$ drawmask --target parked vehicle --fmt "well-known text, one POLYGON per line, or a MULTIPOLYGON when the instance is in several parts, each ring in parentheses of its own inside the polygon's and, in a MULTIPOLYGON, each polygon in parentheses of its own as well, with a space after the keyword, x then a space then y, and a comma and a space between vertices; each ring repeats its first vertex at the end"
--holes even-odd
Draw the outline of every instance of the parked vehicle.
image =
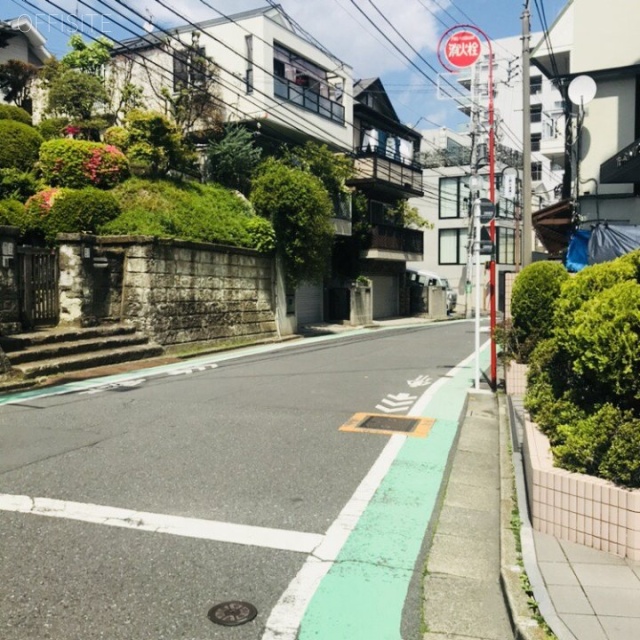
POLYGON ((422 270, 416 271, 408 270, 407 275, 410 281, 417 283, 423 286, 438 286, 442 287, 446 290, 447 308, 447 313, 453 313, 457 304, 457 293, 450 285, 449 281, 445 278, 433 272, 423 271, 422 270))

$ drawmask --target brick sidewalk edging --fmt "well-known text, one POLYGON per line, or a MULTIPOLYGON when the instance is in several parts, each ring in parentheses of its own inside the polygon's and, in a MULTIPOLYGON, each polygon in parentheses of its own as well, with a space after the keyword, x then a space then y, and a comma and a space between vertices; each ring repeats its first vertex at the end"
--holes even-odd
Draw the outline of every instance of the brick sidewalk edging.
POLYGON ((523 443, 523 455, 529 507, 533 526, 537 531, 636 561, 640 561, 640 491, 621 488, 606 480, 553 467, 553 458, 548 438, 526 416, 523 443))

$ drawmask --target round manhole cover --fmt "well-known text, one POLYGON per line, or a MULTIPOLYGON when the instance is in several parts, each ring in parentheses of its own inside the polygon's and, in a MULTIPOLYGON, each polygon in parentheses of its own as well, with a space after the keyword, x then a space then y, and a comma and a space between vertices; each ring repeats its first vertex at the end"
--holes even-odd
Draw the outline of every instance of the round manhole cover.
POLYGON ((257 616, 257 610, 252 604, 241 601, 230 601, 216 605, 209 610, 208 617, 212 622, 225 626, 235 626, 243 624, 252 620, 257 616))

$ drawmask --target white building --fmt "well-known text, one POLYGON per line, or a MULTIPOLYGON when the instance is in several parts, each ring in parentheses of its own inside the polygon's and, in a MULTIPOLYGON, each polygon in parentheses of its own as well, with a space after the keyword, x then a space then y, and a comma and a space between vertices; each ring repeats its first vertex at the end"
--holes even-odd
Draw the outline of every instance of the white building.
POLYGON ((638 91, 640 72, 640 44, 636 30, 640 17, 640 5, 623 0, 610 0, 605 7, 596 0, 570 0, 549 30, 549 42, 542 39, 532 52, 532 63, 549 77, 562 84, 573 98, 567 101, 567 115, 572 117, 571 140, 567 140, 566 153, 571 192, 559 205, 533 213, 534 226, 551 251, 559 252, 566 247, 571 232, 578 223, 608 222, 613 224, 640 225, 640 95, 638 91), (583 91, 591 83, 580 76, 591 78, 593 91, 583 91))
POLYGON ((190 57, 192 53, 212 59, 217 71, 216 88, 226 121, 258 124, 262 133, 290 140, 316 139, 342 151, 352 150, 352 69, 295 31, 284 13, 274 7, 237 13, 231 16, 171 29, 170 36, 162 32, 154 32, 143 38, 125 42, 115 52, 119 70, 117 86, 122 86, 125 81, 143 88, 145 108, 167 113, 169 107, 164 94, 175 92, 181 85, 197 84, 207 79, 198 77, 197 63, 190 57))

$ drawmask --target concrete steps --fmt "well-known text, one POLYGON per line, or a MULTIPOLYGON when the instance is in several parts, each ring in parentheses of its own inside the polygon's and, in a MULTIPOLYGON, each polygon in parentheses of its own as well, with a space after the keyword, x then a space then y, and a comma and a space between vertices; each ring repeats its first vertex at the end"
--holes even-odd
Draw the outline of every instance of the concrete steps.
POLYGON ((155 357, 163 354, 163 347, 150 341, 143 334, 136 332, 135 328, 121 325, 109 325, 82 329, 75 328, 67 329, 54 328, 11 336, 0 336, 0 346, 4 351, 14 371, 29 379, 85 369, 155 357))

